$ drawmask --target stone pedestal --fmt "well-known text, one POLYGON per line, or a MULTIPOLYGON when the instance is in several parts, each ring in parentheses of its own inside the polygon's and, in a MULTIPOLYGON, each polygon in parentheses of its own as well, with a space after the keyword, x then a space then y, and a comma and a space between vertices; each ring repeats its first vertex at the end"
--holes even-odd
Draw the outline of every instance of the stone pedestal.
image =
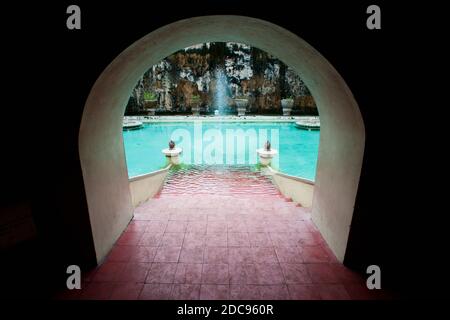
POLYGON ((257 153, 259 157, 260 164, 263 166, 267 166, 270 165, 272 158, 278 153, 277 150, 273 149, 267 150, 263 148, 259 149, 257 149, 257 153))
POLYGON ((235 101, 238 113, 238 116, 243 116, 245 115, 248 104, 248 99, 237 99, 233 100, 235 101))
POLYGON ((144 110, 146 111, 148 116, 154 116, 155 114, 156 108, 148 108, 144 110))
POLYGON ((144 108, 148 115, 149 116, 154 116, 155 114, 157 102, 157 100, 147 100, 145 101, 144 102, 144 108))
POLYGON ((282 99, 281 102, 283 112, 283 116, 290 116, 293 106, 294 101, 292 100, 294 99, 282 99))
POLYGON ((200 112, 200 107, 198 106, 195 106, 191 107, 192 114, 195 116, 199 116, 200 112))
POLYGON ((181 154, 182 150, 181 148, 175 148, 171 149, 169 148, 165 148, 167 149, 163 149, 162 152, 166 157, 171 164, 178 165, 180 162, 179 155, 181 154))

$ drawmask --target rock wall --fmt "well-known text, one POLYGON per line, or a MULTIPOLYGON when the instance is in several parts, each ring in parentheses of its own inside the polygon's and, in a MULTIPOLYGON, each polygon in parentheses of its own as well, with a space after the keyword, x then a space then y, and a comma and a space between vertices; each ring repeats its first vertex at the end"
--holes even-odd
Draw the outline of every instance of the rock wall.
POLYGON ((145 113, 144 106, 144 92, 152 92, 156 94, 158 100, 156 114, 164 114, 189 113, 192 105, 192 96, 199 96, 202 113, 213 113, 218 107, 217 102, 218 70, 222 70, 226 78, 225 98, 221 110, 227 113, 233 113, 235 109, 233 99, 237 97, 246 97, 249 101, 248 112, 258 114, 281 114, 281 99, 287 97, 294 98, 293 114, 317 114, 317 110, 314 100, 309 91, 299 76, 289 67, 271 55, 259 49, 243 44, 218 42, 195 45, 176 52, 150 68, 141 78, 132 92, 126 110, 127 115, 145 113))

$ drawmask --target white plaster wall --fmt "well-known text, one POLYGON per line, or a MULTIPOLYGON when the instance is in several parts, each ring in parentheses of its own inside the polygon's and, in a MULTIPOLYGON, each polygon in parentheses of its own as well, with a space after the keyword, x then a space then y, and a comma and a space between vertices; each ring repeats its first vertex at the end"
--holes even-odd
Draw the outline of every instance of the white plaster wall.
POLYGON ((285 196, 291 198, 295 202, 299 203, 304 207, 310 208, 312 207, 314 188, 314 183, 305 181, 305 180, 294 177, 289 176, 284 174, 275 172, 272 177, 275 184, 281 193, 285 196))
POLYGON ((103 72, 94 85, 87 100, 81 123, 79 137, 80 157, 94 241, 98 261, 104 257, 131 218, 133 210, 126 167, 122 137, 122 118, 129 95, 141 75, 152 65, 180 49, 198 43, 217 41, 227 41, 240 42, 257 47, 274 55, 291 67, 301 76, 315 98, 321 119, 321 132, 318 163, 313 201, 312 217, 331 249, 342 262, 344 257, 362 162, 365 136, 363 122, 356 102, 344 81, 328 61, 302 39, 287 30, 265 21, 248 17, 232 16, 203 16, 179 21, 163 27, 143 37, 120 54, 103 72))
POLYGON ((170 165, 167 168, 141 176, 137 177, 131 178, 129 183, 132 202, 134 208, 144 201, 146 201, 158 193, 161 189, 163 185, 168 172, 170 165))

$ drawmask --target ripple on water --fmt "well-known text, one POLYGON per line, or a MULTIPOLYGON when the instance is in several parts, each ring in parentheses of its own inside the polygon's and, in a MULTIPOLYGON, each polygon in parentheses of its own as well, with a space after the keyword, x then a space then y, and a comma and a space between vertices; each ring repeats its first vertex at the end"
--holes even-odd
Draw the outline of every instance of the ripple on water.
POLYGON ((163 189, 162 187, 161 195, 205 194, 210 194, 227 196, 240 195, 281 195, 272 182, 270 177, 264 175, 258 170, 251 166, 221 166, 215 165, 211 166, 203 165, 190 165, 171 169, 167 177, 163 189))

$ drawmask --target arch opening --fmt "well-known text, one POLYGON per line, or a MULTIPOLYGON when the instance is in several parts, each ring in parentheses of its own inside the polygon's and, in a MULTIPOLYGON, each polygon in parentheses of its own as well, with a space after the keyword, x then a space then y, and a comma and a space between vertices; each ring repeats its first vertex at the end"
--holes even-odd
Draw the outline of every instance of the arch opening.
MULTIPOLYGON (((299 75, 280 60, 266 52, 243 43, 223 42, 208 42, 181 49, 148 68, 130 94, 124 117, 124 143, 129 179, 159 170, 167 165, 167 160, 154 154, 167 147, 169 139, 184 151, 179 155, 182 165, 217 165, 245 165, 257 170, 258 159, 257 149, 270 140, 272 147, 278 151, 271 161, 271 168, 293 177, 314 182, 320 132, 313 124, 319 124, 319 116, 313 97, 299 75), (239 108, 236 101, 240 101, 246 106, 239 108), (313 130, 306 130, 309 124, 313 130)), ((297 188, 292 188, 296 196, 289 196, 298 203, 297 188)), ((312 199, 301 204, 309 207, 312 199)))
POLYGON ((365 136, 363 121, 357 104, 344 80, 324 57, 298 36, 278 26, 262 20, 239 16, 206 16, 182 20, 163 27, 143 37, 120 54, 103 72, 94 85, 85 104, 79 135, 79 152, 97 260, 102 261, 133 215, 122 133, 122 119, 130 93, 140 77, 152 65, 180 49, 199 43, 210 42, 241 42, 261 49, 275 56, 292 68, 300 75, 315 99, 321 120, 321 131, 312 212, 312 219, 330 247, 340 261, 344 259, 363 158, 365 136))

